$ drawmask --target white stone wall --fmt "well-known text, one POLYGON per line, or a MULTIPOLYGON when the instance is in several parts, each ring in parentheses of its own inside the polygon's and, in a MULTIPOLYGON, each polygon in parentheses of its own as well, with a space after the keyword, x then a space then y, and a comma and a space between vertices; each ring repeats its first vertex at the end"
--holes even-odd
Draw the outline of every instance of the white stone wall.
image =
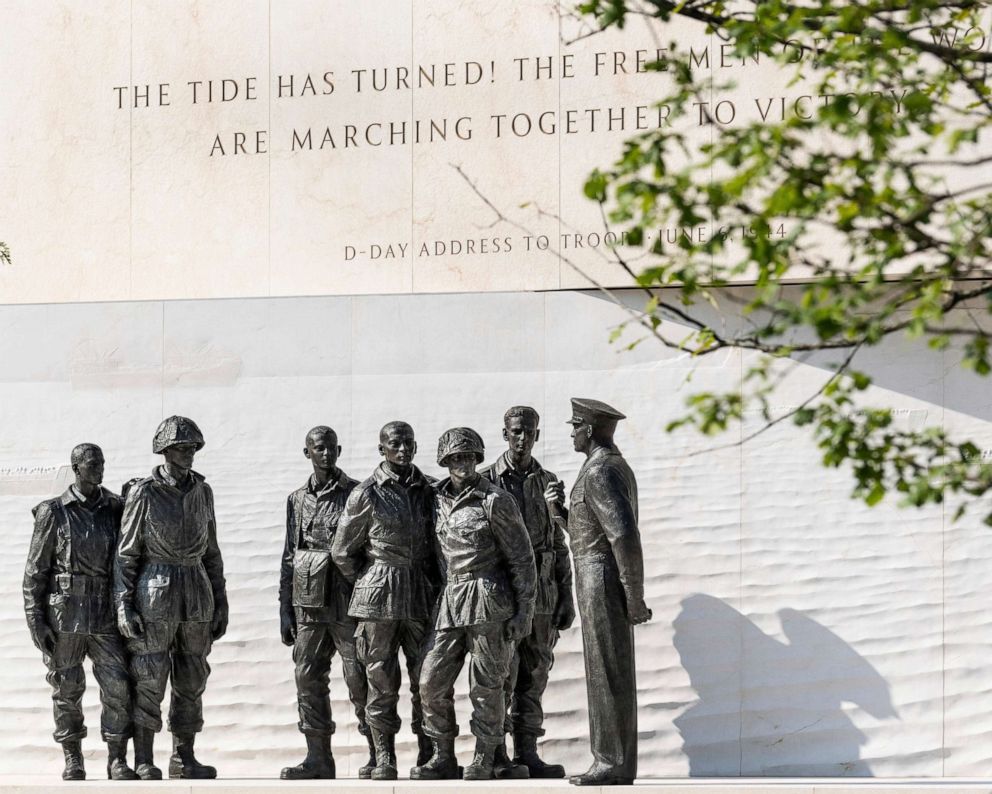
MULTIPOLYGON (((756 420, 717 440, 663 430, 692 389, 736 389, 749 360, 738 353, 719 353, 695 363, 646 341, 629 353, 607 343, 608 331, 624 314, 596 293, 557 292, 0 306, 0 545, 0 704, 0 773, 57 773, 61 756, 50 738, 51 716, 44 669, 25 629, 19 591, 33 505, 65 487, 69 449, 85 439, 104 446, 110 487, 155 466, 150 437, 162 416, 178 412, 196 418, 208 440, 195 465, 214 487, 231 603, 230 631, 212 652, 201 755, 228 776, 271 776, 301 756, 290 653, 278 640, 277 587, 285 496, 309 475, 301 447, 308 427, 329 422, 341 434, 343 469, 361 479, 377 464, 377 428, 394 417, 411 421, 421 442, 417 462, 435 475, 436 437, 449 426, 473 425, 486 439, 489 460, 500 453, 501 414, 510 404, 531 403, 543 416, 537 457, 570 485, 581 463, 568 437, 569 396, 602 398, 628 413, 616 440, 638 475, 648 599, 656 617, 636 632, 642 776, 730 775, 990 776, 989 713, 992 707, 986 651, 992 638, 983 587, 992 553, 992 533, 972 514, 952 525, 951 509, 899 510, 888 500, 871 510, 848 499, 851 481, 845 470, 822 470, 813 445, 786 422, 744 445, 704 453, 758 427, 756 420)), ((899 422, 942 424, 992 447, 992 398, 986 383, 958 371, 953 352, 933 353, 896 341, 857 360, 877 377, 870 398, 902 410, 899 422)), ((545 701, 548 715, 544 755, 578 772, 588 764, 586 709, 579 630, 563 634, 545 701)), ((336 664, 332 679, 340 772, 355 775, 362 749, 336 664)), ((826 358, 798 364, 779 395, 779 410, 796 404, 827 377, 826 358)), ((101 758, 95 685, 89 680, 87 752, 101 758)), ((459 683, 459 721, 468 730, 465 681, 459 683)), ((412 737, 402 734, 401 766, 413 763, 412 737)))
MULTIPOLYGON (((620 157, 625 138, 660 124, 656 103, 671 86, 667 76, 642 70, 660 48, 692 45, 699 74, 738 79, 742 120, 756 116, 755 98, 784 91, 780 69, 731 63, 701 26, 689 22, 652 26, 634 18, 625 31, 582 38, 589 26, 551 0, 505 0, 484 6, 463 0, 210 0, 134 3, 127 0, 10 0, 0 5, 0 29, 10 31, 0 52, 0 181, 9 200, 0 204, 0 236, 13 250, 14 266, 0 268, 0 304, 73 301, 526 290, 590 287, 590 277, 612 286, 631 285, 622 269, 606 261, 600 208, 581 194, 586 175, 620 157), (493 225, 497 216, 454 168, 460 168, 511 223, 493 225), (385 145, 391 125, 407 124, 408 142, 385 145), (232 102, 204 100, 208 80, 218 92, 238 90, 232 102), (430 140, 430 123, 446 121, 447 138, 430 140), (266 131, 264 153, 253 154, 259 130, 266 131), (237 133, 252 145, 234 155, 237 133), (310 130, 312 148, 293 147, 310 130), (398 70, 408 70, 410 88, 401 87, 398 70), (435 82, 418 81, 422 66, 435 82), (200 81, 196 105, 190 83, 200 81), (334 142, 320 147, 329 128, 334 142), (226 154, 213 148, 218 135, 226 154)), ((703 139, 711 135, 695 108, 680 121, 703 139)))

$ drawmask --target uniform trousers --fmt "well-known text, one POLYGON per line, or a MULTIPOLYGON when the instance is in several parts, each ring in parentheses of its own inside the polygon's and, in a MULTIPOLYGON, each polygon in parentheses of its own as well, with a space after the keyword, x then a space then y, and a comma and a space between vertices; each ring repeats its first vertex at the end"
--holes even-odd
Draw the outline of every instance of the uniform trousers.
POLYGON ((637 724, 634 643, 633 628, 626 619, 626 597, 614 560, 592 557, 575 559, 575 574, 577 601, 581 623, 592 755, 596 760, 613 768, 618 776, 634 779, 637 772, 637 724))
POLYGON ((505 638, 506 620, 469 626, 438 629, 429 638, 421 676, 421 694, 423 705, 425 734, 434 738, 456 738, 459 732, 454 710, 454 685, 463 667, 466 654, 472 654, 469 666, 469 694, 472 705, 471 732, 478 738, 496 743, 503 740, 505 712, 504 687, 508 677, 513 644, 505 638))
POLYGON ((299 729, 304 735, 329 736, 335 732, 335 724, 332 718, 329 687, 330 668, 335 651, 340 655, 347 690, 357 718, 360 733, 367 736, 368 730, 365 717, 368 686, 364 669, 357 657, 354 621, 299 623, 293 650, 299 714, 299 729))
POLYGON ((82 708, 82 699, 85 688, 85 676, 82 664, 87 655, 92 661, 94 675, 99 686, 101 705, 101 736, 106 741, 117 741, 129 738, 132 732, 131 711, 131 692, 123 641, 118 634, 85 634, 57 632, 53 656, 44 655, 44 661, 49 671, 46 678, 53 690, 53 708, 56 728, 54 738, 56 742, 79 741, 87 735, 82 708))
POLYGON ((406 662, 412 703, 411 730, 416 734, 423 734, 423 714, 421 704, 420 682, 425 642, 429 624, 426 619, 405 619, 401 620, 363 620, 359 622, 356 634, 358 659, 364 667, 368 683, 368 698, 366 703, 365 716, 369 727, 388 735, 396 735, 401 724, 397 708, 401 678, 398 651, 402 648, 406 662))
POLYGON ((142 636, 127 641, 127 648, 132 655, 131 670, 135 685, 134 702, 134 723, 157 732, 162 729, 161 706, 167 682, 171 679, 172 694, 169 712, 169 729, 175 735, 189 735, 203 730, 202 697, 210 671, 207 660, 212 644, 211 623, 145 619, 142 636))
POLYGON ((542 736, 546 733, 543 728, 544 715, 542 701, 554 660, 553 651, 559 636, 552 614, 534 614, 531 634, 516 643, 504 691, 507 707, 506 732, 542 736))

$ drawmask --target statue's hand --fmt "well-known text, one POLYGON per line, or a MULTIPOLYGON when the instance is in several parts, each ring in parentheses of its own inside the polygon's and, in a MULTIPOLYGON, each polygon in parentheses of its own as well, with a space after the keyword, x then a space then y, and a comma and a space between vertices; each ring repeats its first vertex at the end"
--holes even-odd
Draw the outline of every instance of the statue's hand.
POLYGON ((30 630, 32 641, 37 648, 44 654, 48 656, 54 656, 56 637, 55 633, 49 624, 43 619, 39 619, 30 626, 30 630))
POLYGON ((560 597, 554 611, 553 620, 555 626, 560 632, 571 628, 575 618, 575 608, 570 594, 566 597, 560 597))
POLYGON ((126 605, 121 605, 118 612, 118 627, 122 636, 128 639, 137 639, 141 637, 144 632, 144 626, 140 615, 135 611, 133 607, 126 605))
POLYGON ((229 612, 227 604, 217 604, 215 606, 213 618, 211 622, 211 635, 213 642, 222 638, 226 632, 228 626, 229 612))
POLYGON ((652 619, 653 614, 651 609, 647 607, 646 602, 641 598, 634 601, 628 601, 627 606, 627 612, 628 620, 631 625, 638 625, 646 622, 652 619))
POLYGON ((294 614, 292 608, 280 610, 280 629, 281 639, 284 645, 291 646, 295 643, 297 632, 297 628, 294 614))
POLYGON ((505 633, 508 640, 513 641, 518 641, 524 638, 530 634, 532 629, 532 621, 531 617, 523 613, 518 613, 508 620, 506 624, 505 633))
POLYGON ((556 480, 549 483, 543 495, 545 500, 551 507, 562 506, 564 503, 564 485, 560 480, 556 480))

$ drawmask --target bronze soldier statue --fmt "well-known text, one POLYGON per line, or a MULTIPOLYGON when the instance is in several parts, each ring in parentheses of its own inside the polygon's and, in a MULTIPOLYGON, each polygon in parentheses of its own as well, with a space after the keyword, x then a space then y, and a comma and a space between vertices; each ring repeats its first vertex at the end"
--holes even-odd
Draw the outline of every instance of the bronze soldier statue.
MULTIPOLYGON (((329 695, 329 677, 332 658, 336 650, 340 654, 346 685, 358 719, 360 733, 369 738, 369 729, 365 722, 367 687, 365 673, 356 656, 355 633, 357 621, 347 615, 352 588, 331 561, 330 548, 347 499, 357 483, 336 466, 341 450, 335 431, 325 425, 309 430, 305 440, 304 456, 311 461, 313 472, 305 485, 291 494, 287 499, 286 534, 280 574, 280 630, 283 643, 292 646, 298 698, 299 728, 306 738, 307 756, 299 765, 282 769, 281 779, 335 779, 335 764, 331 750, 331 736, 335 731, 329 695)), ((359 778, 368 778, 376 762, 370 737, 370 761, 359 770, 359 778)))
POLYGON ((643 600, 643 562, 638 524, 638 503, 635 477, 613 442, 617 422, 626 416, 610 406, 597 400, 572 398, 573 448, 587 456, 571 490, 568 529, 574 561, 578 608, 581 621, 593 764, 586 773, 569 778, 574 785, 609 785, 633 783, 637 770, 637 715, 633 626, 650 620, 652 613, 643 600))
POLYGON ((65 767, 61 777, 66 780, 86 779, 80 741, 87 735, 81 705, 85 684, 83 660, 89 655, 99 687, 102 708, 101 733, 109 748, 107 777, 114 780, 137 780, 138 776, 125 761, 127 741, 132 734, 130 683, 123 640, 117 632, 113 609, 111 581, 123 507, 120 498, 102 486, 105 459, 99 446, 83 443, 72 449, 70 460, 76 481, 59 497, 42 502, 34 508, 35 526, 25 568, 23 588, 25 611, 33 643, 42 651, 48 680, 53 689, 53 707, 56 727, 54 739, 64 747, 65 767))
POLYGON ((472 706, 471 730, 477 741, 473 762, 464 771, 465 780, 485 780, 494 777, 494 750, 504 741, 505 700, 504 691, 514 644, 531 632, 536 584, 534 553, 515 499, 475 471, 484 458, 483 439, 471 428, 453 428, 439 438, 437 463, 449 469, 449 477, 436 485, 437 536, 447 580, 424 661, 421 679, 425 731, 433 741, 433 757, 410 772, 413 779, 452 779, 459 774, 453 746, 458 733, 454 708, 454 684, 463 666, 466 653, 471 653, 469 678, 472 706))
POLYGON ((400 727, 397 705, 401 678, 398 651, 402 648, 406 661, 412 700, 412 729, 418 738, 418 764, 429 758, 429 747, 424 734, 419 684, 424 645, 439 584, 439 576, 434 539, 433 494, 430 481, 412 462, 417 449, 413 430, 408 423, 395 421, 386 424, 380 431, 378 449, 384 460, 371 476, 354 489, 348 500, 331 547, 333 562, 355 586, 348 613, 359 621, 356 637, 359 662, 365 667, 368 683, 366 714, 376 753, 376 765, 370 776, 377 780, 393 780, 398 777, 394 738, 400 727))
MULTIPOLYGON (((560 631, 570 628, 575 617, 570 559, 563 530, 566 514, 563 506, 564 486, 553 473, 546 470, 532 456, 532 449, 540 434, 538 412, 531 406, 514 406, 505 413, 503 436, 509 447, 495 463, 482 472, 483 476, 512 495, 523 517, 534 553, 537 572, 537 589, 532 631, 517 643, 506 688, 506 696, 509 709, 508 728, 514 739, 514 764, 524 766, 532 778, 564 778, 563 766, 546 764, 537 754, 537 737, 544 735, 542 700, 554 658, 553 651, 560 631)), ((516 776, 506 756, 505 744, 501 744, 496 751, 497 777, 516 776)))
POLYGON ((225 634, 229 617, 221 554, 217 542, 213 492, 202 476, 191 469, 195 454, 205 445, 201 431, 191 419, 173 415, 160 424, 153 439, 153 451, 164 456, 164 464, 131 487, 127 496, 115 566, 115 599, 118 605, 118 625, 127 642, 135 688, 134 726, 136 771, 143 780, 161 780, 162 772, 153 764, 153 735, 162 728, 161 704, 171 672, 172 699, 168 718, 175 749, 169 763, 169 777, 216 778, 216 768, 198 763, 194 753, 194 737, 202 728, 202 696, 210 670, 207 659, 212 644, 225 634))

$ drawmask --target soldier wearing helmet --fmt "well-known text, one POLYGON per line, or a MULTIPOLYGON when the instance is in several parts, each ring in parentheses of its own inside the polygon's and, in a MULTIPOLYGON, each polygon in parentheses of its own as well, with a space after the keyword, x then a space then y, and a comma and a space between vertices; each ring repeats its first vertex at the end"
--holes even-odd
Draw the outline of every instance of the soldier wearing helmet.
POLYGON ((437 463, 449 469, 449 477, 435 485, 436 530, 447 582, 439 603, 434 632, 430 639, 421 677, 425 732, 433 739, 432 759, 410 771, 415 779, 446 779, 458 776, 453 744, 458 733, 453 700, 455 681, 463 666, 465 654, 470 653, 470 696, 473 706, 471 729, 477 740, 473 763, 464 770, 465 779, 492 779, 495 749, 503 742, 505 710, 503 688, 508 675, 514 642, 530 634, 536 590, 536 574, 533 551, 522 516, 512 496, 475 471, 485 456, 482 438, 471 428, 453 428, 439 438, 437 463))
POLYGON ((169 777, 216 778, 216 769, 199 763, 194 754, 194 737, 202 728, 202 695, 210 669, 206 659, 213 643, 225 634, 229 617, 221 554, 217 541, 213 494, 203 476, 191 469, 195 455, 205 444, 198 426, 186 417, 172 416, 160 423, 153 440, 153 451, 164 456, 164 463, 129 489, 123 515, 121 537, 116 556, 114 592, 118 625, 127 642, 135 688, 134 705, 134 734, 136 773, 143 779, 161 779, 162 773, 153 763, 153 735, 162 728, 161 707, 166 683, 171 674, 172 700, 168 716, 175 747, 169 765, 169 777))

